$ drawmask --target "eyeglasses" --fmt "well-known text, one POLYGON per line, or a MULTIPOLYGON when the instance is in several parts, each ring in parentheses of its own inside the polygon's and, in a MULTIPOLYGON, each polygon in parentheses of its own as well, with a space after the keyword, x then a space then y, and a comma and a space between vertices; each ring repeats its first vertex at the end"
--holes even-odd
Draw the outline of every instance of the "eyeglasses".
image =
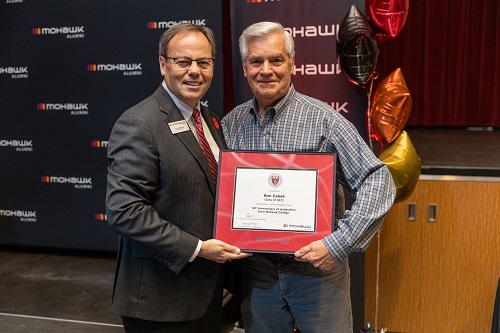
POLYGON ((185 58, 181 57, 179 58, 175 58, 166 56, 162 56, 166 59, 172 59, 174 63, 178 68, 179 69, 187 69, 191 66, 193 61, 195 61, 198 67, 202 70, 207 70, 212 68, 214 64, 214 58, 201 58, 197 59, 185 58))

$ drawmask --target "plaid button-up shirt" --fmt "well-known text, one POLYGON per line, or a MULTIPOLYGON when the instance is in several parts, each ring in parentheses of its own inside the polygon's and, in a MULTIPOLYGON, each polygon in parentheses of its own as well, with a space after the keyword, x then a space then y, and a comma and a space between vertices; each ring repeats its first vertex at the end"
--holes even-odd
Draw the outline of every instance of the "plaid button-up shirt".
POLYGON ((395 187, 389 169, 375 156, 352 124, 327 104, 319 100, 296 92, 293 86, 276 106, 267 110, 263 119, 259 118, 256 98, 237 106, 222 119, 222 128, 229 149, 240 150, 308 152, 333 152, 337 154, 337 183, 345 187, 356 198, 350 210, 344 211, 343 196, 342 191, 337 190, 336 207, 342 207, 342 211, 337 210, 337 229, 331 234, 323 239, 324 244, 335 259, 340 262, 353 252, 365 250, 376 231, 381 225, 386 214, 393 204, 395 193, 395 187))

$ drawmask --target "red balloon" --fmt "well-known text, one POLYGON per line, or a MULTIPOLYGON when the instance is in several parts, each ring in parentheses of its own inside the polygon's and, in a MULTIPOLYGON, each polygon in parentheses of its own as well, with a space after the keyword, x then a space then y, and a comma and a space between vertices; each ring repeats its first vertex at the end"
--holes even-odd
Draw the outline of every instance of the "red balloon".
POLYGON ((376 36, 380 41, 384 41, 390 38, 393 38, 399 34, 403 27, 406 21, 409 9, 409 0, 366 0, 365 5, 368 19, 375 30, 378 32, 376 36))
POLYGON ((378 134, 386 141, 390 143, 396 139, 402 131, 406 123, 411 112, 412 104, 412 99, 400 68, 398 68, 380 82, 371 96, 369 114, 370 123, 375 131, 378 134))

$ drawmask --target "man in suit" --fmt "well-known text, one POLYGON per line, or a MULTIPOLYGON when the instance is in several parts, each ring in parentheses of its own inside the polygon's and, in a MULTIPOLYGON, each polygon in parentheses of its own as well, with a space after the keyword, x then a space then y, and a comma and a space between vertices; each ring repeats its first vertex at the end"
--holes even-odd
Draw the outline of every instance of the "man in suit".
POLYGON ((218 150, 226 148, 217 116, 200 104, 200 100, 209 88, 213 75, 215 44, 213 33, 209 28, 190 24, 177 24, 163 33, 159 45, 159 63, 163 82, 151 96, 124 112, 114 125, 109 141, 108 154, 109 160, 106 201, 108 222, 111 228, 119 234, 119 248, 112 306, 112 310, 121 316, 126 332, 159 332, 180 333, 207 332, 220 333, 222 305, 222 267, 224 262, 249 256, 237 248, 218 240, 212 239, 216 186, 216 171, 210 168, 217 165, 218 150))

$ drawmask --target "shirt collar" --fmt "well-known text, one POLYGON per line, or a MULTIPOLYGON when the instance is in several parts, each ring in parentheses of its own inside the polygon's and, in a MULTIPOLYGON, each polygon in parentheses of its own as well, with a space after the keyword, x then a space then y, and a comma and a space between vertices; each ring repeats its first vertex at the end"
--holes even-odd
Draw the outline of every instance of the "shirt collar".
MULTIPOLYGON (((270 109, 275 109, 275 117, 274 117, 276 121, 280 119, 282 116, 285 110, 292 100, 295 95, 296 92, 292 83, 291 82, 290 87, 290 88, 287 93, 275 106, 270 109)), ((253 97, 252 100, 252 106, 250 110, 254 115, 258 117, 258 105, 257 101, 255 97, 253 97)))
MULTIPOLYGON (((172 99, 174 103, 177 107, 187 122, 190 118, 191 118, 193 109, 183 102, 176 96, 170 91, 166 85, 165 81, 162 81, 162 85, 172 99)), ((198 101, 196 108, 201 111, 200 106, 200 102, 198 101)))

